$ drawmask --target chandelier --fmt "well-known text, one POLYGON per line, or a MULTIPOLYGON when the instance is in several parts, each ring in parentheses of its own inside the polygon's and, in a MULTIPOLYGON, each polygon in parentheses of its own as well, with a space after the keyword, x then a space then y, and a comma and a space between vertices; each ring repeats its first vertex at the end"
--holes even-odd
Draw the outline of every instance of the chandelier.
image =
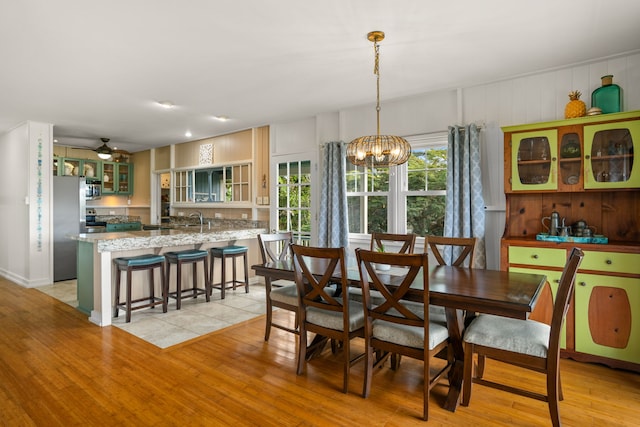
POLYGON ((360 166, 379 167, 386 167, 403 164, 409 159, 411 152, 411 145, 403 138, 398 136, 384 135, 380 135, 380 88, 379 57, 379 47, 378 42, 384 40, 384 32, 380 31, 373 31, 367 34, 368 40, 374 43, 375 60, 374 71, 376 78, 377 96, 376 101, 377 129, 376 135, 372 135, 359 137, 350 142, 347 147, 347 158, 352 164, 360 166))

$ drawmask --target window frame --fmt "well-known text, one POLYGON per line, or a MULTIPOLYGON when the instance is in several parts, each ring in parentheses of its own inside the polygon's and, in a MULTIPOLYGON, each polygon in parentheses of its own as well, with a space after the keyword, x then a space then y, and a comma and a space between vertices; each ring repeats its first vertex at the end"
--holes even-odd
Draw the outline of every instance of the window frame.
MULTIPOLYGON (((446 195, 446 190, 427 190, 423 191, 415 190, 408 190, 408 170, 407 163, 389 168, 389 190, 378 194, 387 196, 387 232, 402 234, 407 233, 406 228, 407 214, 406 209, 407 197, 412 196, 429 196, 446 195)), ((413 149, 435 148, 443 145, 446 147, 448 143, 448 135, 446 131, 441 132, 404 137, 411 145, 413 149)), ((349 240, 362 241, 369 239, 370 233, 367 228, 368 233, 349 233, 349 240)), ((375 195, 375 192, 348 192, 346 197, 353 196, 368 196, 375 195)), ((365 218, 367 211, 367 206, 365 206, 365 218)))

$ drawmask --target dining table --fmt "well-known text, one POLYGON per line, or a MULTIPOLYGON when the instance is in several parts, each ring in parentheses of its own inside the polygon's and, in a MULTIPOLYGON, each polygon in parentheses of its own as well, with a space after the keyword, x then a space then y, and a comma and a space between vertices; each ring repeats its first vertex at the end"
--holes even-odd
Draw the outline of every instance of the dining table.
MULTIPOLYGON (((545 275, 442 265, 430 265, 428 270, 429 296, 430 305, 444 306, 454 361, 449 374, 449 391, 443 407, 451 412, 455 411, 459 403, 462 387, 464 367, 464 356, 463 335, 465 326, 472 317, 478 313, 482 313, 520 319, 528 319, 546 282, 545 275)), ((293 264, 291 259, 252 265, 256 275, 263 276, 268 287, 272 281, 281 279, 294 280, 293 264)), ((348 286, 359 287, 361 278, 354 258, 347 261, 348 286)), ((404 297, 409 300, 423 301, 422 277, 418 279, 404 297)), ((399 279, 402 273, 392 268, 388 273, 388 283, 394 283, 394 274, 399 279)), ((323 271, 320 265, 318 271, 323 271)))

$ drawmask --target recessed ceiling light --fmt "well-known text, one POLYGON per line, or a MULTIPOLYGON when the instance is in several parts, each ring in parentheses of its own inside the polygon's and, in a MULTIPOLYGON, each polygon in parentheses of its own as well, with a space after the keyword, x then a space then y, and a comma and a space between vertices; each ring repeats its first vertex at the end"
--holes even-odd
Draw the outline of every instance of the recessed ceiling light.
POLYGON ((192 135, 193 134, 189 131, 186 131, 185 133, 185 137, 191 137, 192 135))
POLYGON ((225 122, 229 120, 229 117, 225 116, 214 116, 214 119, 219 120, 217 121, 225 122))
POLYGON ((56 143, 59 141, 56 139, 54 139, 53 142, 56 143))
POLYGON ((171 101, 159 101, 158 104, 164 108, 169 109, 175 106, 174 105, 171 101))

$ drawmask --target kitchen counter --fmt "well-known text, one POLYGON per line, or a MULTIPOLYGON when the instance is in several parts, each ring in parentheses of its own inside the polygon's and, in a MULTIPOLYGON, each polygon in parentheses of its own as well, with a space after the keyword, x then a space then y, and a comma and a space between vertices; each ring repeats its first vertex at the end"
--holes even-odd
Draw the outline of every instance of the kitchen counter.
MULTIPOLYGON (((237 244, 249 247, 250 264, 258 263, 259 251, 257 241, 258 234, 268 232, 267 228, 230 229, 225 227, 212 227, 196 225, 163 230, 152 230, 78 234, 70 237, 78 242, 78 309, 90 315, 89 320, 100 326, 107 326, 111 323, 115 284, 115 270, 113 266, 113 259, 125 256, 135 256, 143 254, 162 254, 169 251, 189 249, 199 249, 206 250, 212 247, 237 244)), ((190 274, 190 269, 186 269, 185 274, 190 274)))

